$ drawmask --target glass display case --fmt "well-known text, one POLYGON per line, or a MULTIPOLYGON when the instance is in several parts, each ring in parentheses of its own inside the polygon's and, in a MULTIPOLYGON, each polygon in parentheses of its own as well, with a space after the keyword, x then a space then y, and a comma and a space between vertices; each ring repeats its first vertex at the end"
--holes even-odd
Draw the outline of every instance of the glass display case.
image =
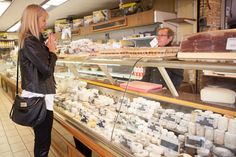
MULTIPOLYGON (((59 59, 58 63, 67 67, 67 73, 56 73, 56 76, 61 76, 58 80, 58 91, 55 106, 55 110, 58 115, 57 120, 62 125, 76 129, 82 135, 72 134, 87 145, 90 149, 94 150, 101 156, 107 156, 100 152, 100 148, 111 156, 177 156, 182 153, 187 153, 191 155, 200 155, 213 153, 211 148, 216 147, 222 147, 228 151, 235 153, 235 143, 229 142, 231 138, 235 138, 234 130, 236 111, 236 104, 226 105, 226 104, 202 102, 199 94, 184 93, 173 88, 173 91, 165 89, 157 92, 146 93, 132 90, 128 90, 119 86, 124 80, 115 76, 109 68, 120 66, 125 66, 129 67, 129 71, 126 75, 131 78, 132 72, 134 66, 150 67, 161 67, 164 72, 166 68, 188 69, 201 70, 211 70, 235 73, 235 64, 232 60, 228 62, 188 61, 179 60, 176 58, 145 57, 141 58, 136 57, 83 57, 76 55, 69 55, 59 59), (103 75, 97 75, 96 71, 91 71, 90 76, 85 75, 81 75, 81 67, 93 66, 102 67, 99 72, 103 75), (96 146, 91 145, 91 141, 95 142, 96 146), (89 140, 84 140, 83 136, 86 136, 89 140), (221 137, 221 142, 216 139, 221 137), (175 89, 178 94, 175 95, 175 89)), ((132 79, 127 79, 128 83, 132 79)))
MULTIPOLYGON (((236 146, 235 142, 235 131, 236 104, 226 105, 201 101, 199 94, 184 93, 175 89, 171 90, 167 90, 171 85, 166 89, 149 93, 130 90, 120 87, 120 83, 131 81, 132 71, 134 66, 150 67, 158 67, 165 72, 165 68, 191 69, 198 70, 212 70, 236 73, 235 64, 232 60, 225 62, 212 62, 184 61, 174 57, 144 57, 140 58, 136 57, 103 57, 105 56, 88 57, 76 55, 64 55, 63 57, 59 56, 56 69, 57 91, 56 99, 54 107, 55 119, 52 136, 53 136, 52 144, 54 148, 60 152, 62 156, 74 156, 78 155, 78 151, 74 148, 73 137, 75 137, 100 156, 178 156, 179 154, 186 153, 192 155, 201 155, 213 153, 211 148, 216 147, 222 147, 226 151, 230 151, 230 153, 235 153, 236 146), (114 75, 113 69, 120 66, 129 69, 118 75, 126 75, 126 78, 122 76, 118 77, 114 75), (90 67, 90 73, 82 75, 83 67, 90 67), (98 69, 101 74, 97 73, 98 69), (177 92, 177 96, 173 91, 177 92)), ((3 74, 1 76, 2 85, 11 86, 15 87, 14 82, 3 74)))

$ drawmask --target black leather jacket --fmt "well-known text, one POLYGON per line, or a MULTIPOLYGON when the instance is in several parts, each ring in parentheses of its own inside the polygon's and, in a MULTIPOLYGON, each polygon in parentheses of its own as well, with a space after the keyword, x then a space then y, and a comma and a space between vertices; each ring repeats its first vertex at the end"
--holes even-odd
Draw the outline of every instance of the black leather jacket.
POLYGON ((42 40, 38 40, 35 36, 30 36, 25 39, 24 47, 20 50, 20 59, 21 81, 21 85, 22 89, 28 91, 36 93, 47 94, 55 94, 55 90, 56 86, 55 85, 55 81, 53 73, 54 73, 54 69, 57 58, 57 56, 53 53, 49 52, 49 50, 42 40))

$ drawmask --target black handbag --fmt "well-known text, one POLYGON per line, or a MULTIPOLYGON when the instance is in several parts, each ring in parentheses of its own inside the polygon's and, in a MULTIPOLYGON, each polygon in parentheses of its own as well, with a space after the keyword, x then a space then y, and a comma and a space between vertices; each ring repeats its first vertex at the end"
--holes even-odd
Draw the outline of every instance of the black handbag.
POLYGON ((15 99, 10 112, 10 118, 16 123, 20 125, 34 127, 42 123, 45 119, 47 111, 46 108, 45 97, 37 97, 27 98, 19 96, 18 91, 18 85, 19 59, 19 55, 18 53, 17 68, 16 89, 16 94, 15 99))

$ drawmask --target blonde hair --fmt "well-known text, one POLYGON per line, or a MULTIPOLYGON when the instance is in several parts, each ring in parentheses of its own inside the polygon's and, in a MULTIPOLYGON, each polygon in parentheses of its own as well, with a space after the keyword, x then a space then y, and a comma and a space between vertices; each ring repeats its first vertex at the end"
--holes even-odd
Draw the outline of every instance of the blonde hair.
POLYGON ((40 6, 35 4, 30 4, 32 5, 27 6, 23 12, 21 19, 21 26, 19 32, 19 47, 22 48, 23 48, 24 42, 26 37, 30 36, 34 36, 39 39, 40 35, 40 32, 38 22, 39 17, 40 17, 45 14, 48 16, 48 14, 46 10, 40 6))

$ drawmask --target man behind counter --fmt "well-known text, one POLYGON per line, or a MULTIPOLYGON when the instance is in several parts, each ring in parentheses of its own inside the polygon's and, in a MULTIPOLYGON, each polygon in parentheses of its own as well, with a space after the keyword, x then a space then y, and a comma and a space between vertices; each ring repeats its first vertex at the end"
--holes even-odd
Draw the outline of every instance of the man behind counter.
MULTIPOLYGON (((170 28, 166 27, 157 30, 157 35, 158 47, 162 47, 171 46, 174 36, 174 33, 170 28)), ((143 77, 141 81, 154 83, 161 84, 166 87, 166 84, 163 78, 158 69, 159 68, 153 67, 147 67, 145 71, 145 75, 143 77)), ((176 88, 178 89, 183 79, 183 70, 181 69, 174 69, 166 68, 166 70, 175 87, 176 88)))

